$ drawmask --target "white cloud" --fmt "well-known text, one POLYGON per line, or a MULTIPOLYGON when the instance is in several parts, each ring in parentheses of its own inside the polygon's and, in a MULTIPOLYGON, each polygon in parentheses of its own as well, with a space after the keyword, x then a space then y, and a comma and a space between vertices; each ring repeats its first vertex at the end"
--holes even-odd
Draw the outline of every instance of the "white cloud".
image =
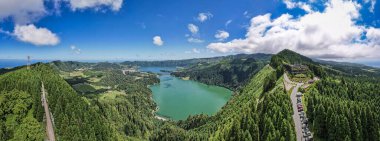
POLYGON ((209 12, 205 13, 199 13, 197 19, 198 21, 203 22, 213 17, 213 15, 209 12))
POLYGON ((60 41, 57 35, 53 33, 49 30, 45 28, 38 28, 34 26, 36 25, 30 24, 28 25, 22 25, 24 26, 16 25, 13 34, 17 39, 21 41, 30 43, 38 46, 45 45, 57 45, 60 41))
POLYGON ((197 26, 193 24, 188 24, 188 30, 192 33, 191 35, 187 34, 184 36, 187 37, 187 41, 191 43, 201 43, 205 42, 201 39, 200 40, 199 30, 198 26, 197 26))
POLYGON ((157 45, 158 46, 162 46, 164 43, 161 38, 160 36, 154 36, 153 39, 153 44, 157 45))
POLYGON ((368 30, 367 28, 366 36, 369 41, 369 43, 371 43, 373 45, 380 45, 380 29, 371 27, 368 30))
POLYGON ((312 10, 311 6, 304 2, 295 2, 291 0, 283 0, 283 2, 286 6, 288 9, 292 9, 297 8, 303 9, 305 11, 309 13, 313 11, 312 10))
POLYGON ((259 52, 266 53, 276 53, 284 49, 290 49, 311 57, 326 58, 380 58, 380 29, 371 27, 367 27, 356 24, 356 20, 360 19, 360 15, 359 11, 361 6, 355 2, 339 0, 330 0, 326 5, 325 10, 321 12, 317 11, 312 12, 299 17, 294 17, 288 14, 284 14, 277 18, 271 19, 270 14, 260 15, 251 19, 251 24, 244 39, 236 39, 225 43, 221 42, 209 44, 206 48, 220 52, 234 52, 255 53, 259 52))
POLYGON ((204 41, 205 40, 197 39, 199 38, 189 37, 188 40, 188 42, 193 43, 203 43, 204 41))
POLYGON ((185 51, 185 53, 189 54, 196 53, 194 54, 199 54, 200 52, 201 51, 195 48, 191 48, 193 49, 190 51, 185 51))
POLYGON ((197 34, 199 30, 198 26, 197 26, 193 24, 188 24, 188 30, 193 34, 197 34))
POLYGON ((220 41, 222 41, 228 38, 229 37, 229 33, 223 30, 218 30, 216 34, 215 33, 215 38, 216 38, 220 41))
POLYGON ((200 53, 200 51, 198 49, 194 48, 192 50, 193 53, 200 53))
POLYGON ((75 54, 81 54, 81 49, 77 48, 75 45, 71 45, 70 48, 75 54))
POLYGON ((364 0, 365 3, 370 3, 369 11, 373 13, 374 13, 375 6, 376 4, 376 0, 364 0))
POLYGON ((82 9, 91 8, 99 8, 103 6, 109 7, 114 11, 119 11, 122 6, 123 0, 69 0, 70 5, 72 10, 82 9))
POLYGON ((232 22, 232 20, 228 20, 225 24, 226 27, 230 25, 229 24, 233 23, 232 22))
POLYGON ((0 0, 0 21, 6 18, 10 18, 17 24, 22 24, 34 22, 43 16, 47 13, 44 6, 44 0, 0 0))

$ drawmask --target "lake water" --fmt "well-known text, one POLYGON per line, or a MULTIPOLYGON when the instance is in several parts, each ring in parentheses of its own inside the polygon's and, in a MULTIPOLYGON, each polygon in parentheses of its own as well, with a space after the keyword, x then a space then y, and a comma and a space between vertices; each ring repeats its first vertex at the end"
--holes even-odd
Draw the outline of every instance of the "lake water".
POLYGON ((197 82, 196 81, 186 80, 172 76, 168 73, 160 72, 160 70, 175 70, 175 68, 149 67, 140 68, 141 71, 148 71, 158 73, 160 74, 160 84, 154 85, 150 87, 153 93, 153 100, 158 104, 159 110, 155 113, 160 116, 167 117, 174 120, 182 120, 186 119, 190 115, 202 114, 213 115, 223 107, 230 98, 233 92, 223 87, 212 86, 197 82))

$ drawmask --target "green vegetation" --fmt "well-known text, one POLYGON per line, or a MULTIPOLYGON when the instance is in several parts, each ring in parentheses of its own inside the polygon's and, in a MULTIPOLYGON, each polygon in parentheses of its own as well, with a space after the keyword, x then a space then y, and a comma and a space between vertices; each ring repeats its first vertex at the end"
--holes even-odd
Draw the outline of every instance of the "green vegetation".
POLYGON ((263 57, 266 55, 260 54, 256 54, 252 55, 241 55, 237 57, 224 58, 224 59, 216 63, 215 62, 209 63, 203 62, 205 63, 198 63, 190 66, 177 72, 173 72, 172 74, 178 77, 188 77, 192 80, 194 80, 211 85, 216 85, 225 87, 233 90, 237 90, 245 85, 249 81, 252 76, 262 69, 265 65, 269 63, 269 58, 263 57))
POLYGON ((321 80, 313 87, 309 89, 306 96, 307 105, 307 115, 309 115, 311 124, 312 122, 312 127, 319 138, 326 140, 380 140, 380 96, 378 95, 380 92, 380 83, 379 79, 357 78, 346 78, 334 79, 330 77, 321 80))
POLYGON ((147 86, 156 83, 160 80, 153 74, 136 72, 125 75, 122 72, 123 69, 128 67, 113 63, 96 63, 81 69, 74 68, 75 71, 66 72, 60 69, 61 76, 62 74, 66 80, 79 94, 83 94, 82 97, 92 108, 96 109, 99 116, 103 118, 103 122, 109 125, 109 131, 112 135, 112 140, 124 140, 147 139, 154 128, 154 118, 152 112, 156 106, 151 99, 151 92, 147 86))
POLYGON ((112 137, 107 124, 103 123, 100 115, 80 98, 75 92, 53 69, 46 65, 36 65, 30 70, 25 69, 25 68, 4 74, 0 76, 0 80, 1 102, 2 107, 0 127, 1 127, 1 140, 19 139, 24 140, 44 139, 43 112, 41 101, 41 95, 40 91, 41 87, 41 81, 43 81, 48 94, 49 107, 51 110, 54 119, 56 135, 59 140, 76 140, 80 139, 87 140, 110 140, 112 137))
POLYGON ((178 127, 164 123, 158 132, 155 132, 151 138, 153 140, 223 140, 295 140, 293 122, 292 124, 290 99, 285 93, 282 84, 282 79, 276 80, 277 86, 267 92, 263 92, 263 80, 275 72, 270 66, 266 66, 251 79, 244 88, 229 101, 223 109, 214 116, 210 117, 203 115, 199 115, 190 117, 185 121, 180 121, 177 123, 178 127))
POLYGON ((271 64, 277 66, 284 71, 289 71, 286 65, 301 62, 312 70, 301 75, 309 75, 310 72, 323 78, 306 89, 301 89, 307 93, 305 93, 306 109, 305 109, 311 128, 314 133, 315 139, 322 140, 380 140, 380 95, 378 95, 380 92, 380 79, 378 69, 360 65, 343 63, 336 63, 323 61, 319 61, 321 64, 315 62, 289 50, 281 51, 278 55, 273 56, 271 64))
POLYGON ((43 140, 45 136, 44 112, 41 102, 41 81, 45 84, 49 106, 54 118, 54 127, 57 140, 168 140, 172 141, 197 140, 279 140, 296 141, 290 98, 284 88, 282 74, 287 73, 297 78, 310 78, 317 75, 321 79, 305 89, 300 89, 305 93, 304 102, 310 128, 313 132, 316 140, 380 140, 380 85, 378 69, 362 66, 317 62, 289 50, 284 50, 270 59, 271 55, 247 55, 243 54, 231 56, 173 61, 105 63, 53 62, 49 64, 34 64, 30 70, 20 67, 14 69, 1 71, 0 80, 0 140, 43 140), (206 83, 227 87, 234 90, 234 94, 230 101, 214 116, 200 115, 194 115, 183 121, 162 121, 155 119, 154 112, 156 105, 152 100, 152 92, 147 86, 160 82, 156 74, 133 71, 136 64, 140 65, 185 66, 181 71, 172 73, 177 76, 186 77, 206 83), (299 64, 303 65, 297 73, 291 74, 293 64, 299 64), (132 70, 126 74, 121 70, 132 70))
POLYGON ((266 54, 239 54, 237 55, 233 55, 217 57, 209 58, 198 58, 194 59, 178 60, 155 61, 127 61, 120 64, 124 65, 128 65, 145 67, 148 66, 170 67, 187 67, 201 63, 210 63, 208 64, 218 63, 221 61, 225 60, 240 59, 252 58, 252 55, 255 59, 260 60, 269 60, 271 56, 272 55, 266 54))

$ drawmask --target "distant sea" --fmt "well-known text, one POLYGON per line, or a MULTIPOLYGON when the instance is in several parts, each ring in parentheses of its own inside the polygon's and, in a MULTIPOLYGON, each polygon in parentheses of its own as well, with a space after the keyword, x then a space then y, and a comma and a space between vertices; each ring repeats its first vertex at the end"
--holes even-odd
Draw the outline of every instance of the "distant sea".
POLYGON ((363 64, 369 66, 380 68, 380 61, 378 62, 360 62, 358 63, 363 64))
MULTIPOLYGON (((21 66, 23 66, 27 64, 27 60, 11 59, 0 59, 0 68, 11 68, 21 66)), ((46 63, 51 61, 47 60, 31 60, 31 61, 32 64, 40 62, 46 63)))
MULTIPOLYGON (((20 59, 0 59, 0 68, 12 68, 14 67, 23 66, 27 64, 27 60, 25 58, 24 60, 20 59)), ((124 62, 121 60, 80 60, 77 62, 84 62, 93 63, 104 62, 117 63, 124 62)), ((32 64, 40 62, 46 63, 54 61, 55 60, 31 60, 31 64, 32 64)), ((67 60, 62 60, 65 61, 67 60)))
MULTIPOLYGON (((22 66, 27 64, 27 60, 15 59, 0 59, 0 68, 11 68, 19 66, 22 66)), ((380 68, 380 61, 370 61, 368 62, 354 62, 356 63, 363 64, 369 66, 380 68)), ((106 60, 83 60, 79 62, 88 62, 92 63, 101 62, 105 62, 105 61, 106 60)), ((32 60, 31 63, 43 62, 44 63, 50 62, 53 60, 32 60)), ((116 60, 115 60, 106 61, 106 62, 112 62, 115 63, 119 62, 123 62, 124 61, 116 60)))

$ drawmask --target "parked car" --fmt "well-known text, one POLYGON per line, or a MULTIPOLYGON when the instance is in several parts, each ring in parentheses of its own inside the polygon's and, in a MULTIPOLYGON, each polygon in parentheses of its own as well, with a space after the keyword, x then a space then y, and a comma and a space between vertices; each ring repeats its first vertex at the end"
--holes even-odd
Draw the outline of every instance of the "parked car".
POLYGON ((299 97, 303 96, 302 95, 302 93, 301 92, 297 92, 296 96, 299 97))
POLYGON ((298 108, 298 112, 304 111, 303 110, 302 106, 301 108, 298 108))
POLYGON ((306 117, 305 119, 301 121, 306 124, 308 123, 308 119, 306 117))
POLYGON ((297 103, 301 103, 301 98, 298 97, 297 99, 297 103))
POLYGON ((297 104, 297 108, 302 108, 303 107, 302 104, 297 104))

